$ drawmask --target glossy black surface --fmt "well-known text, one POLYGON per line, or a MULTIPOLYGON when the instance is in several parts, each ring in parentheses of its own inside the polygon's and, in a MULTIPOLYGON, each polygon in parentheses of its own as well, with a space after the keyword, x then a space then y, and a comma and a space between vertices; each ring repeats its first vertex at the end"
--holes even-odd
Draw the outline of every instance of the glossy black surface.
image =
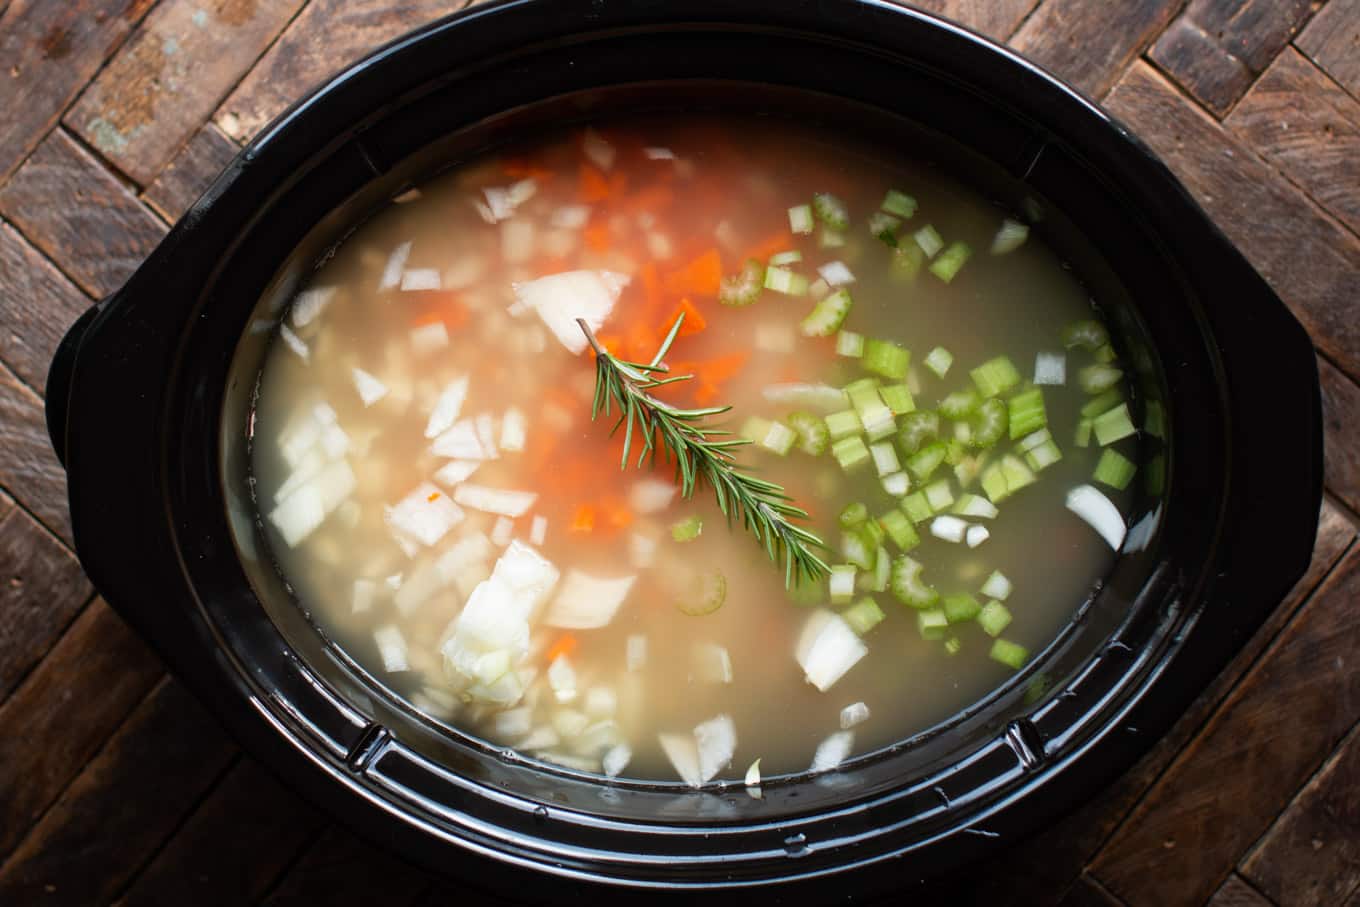
POLYGON ((1314 358, 1305 333, 1155 158, 1103 113, 1005 50, 925 15, 861 0, 648 0, 520 2, 475 9, 388 46, 289 111, 237 159, 124 287, 63 343, 49 381, 49 424, 68 467, 77 549, 93 581, 249 748, 299 789, 371 837, 438 870, 523 898, 560 900, 641 886, 681 890, 766 886, 793 899, 902 888, 988 854, 1085 799, 1148 748, 1255 628, 1307 565, 1321 492, 1320 414, 1314 358), (252 314, 284 300, 324 249, 414 178, 547 125, 635 111, 699 107, 784 112, 896 141, 967 176, 1005 207, 1025 212, 1110 309, 1124 356, 1138 365, 1139 406, 1158 398, 1168 409, 1168 496, 1143 505, 1161 521, 1147 551, 1126 554, 1068 631, 1012 685, 970 714, 908 745, 860 759, 836 776, 769 786, 761 802, 740 792, 690 792, 671 785, 610 785, 505 759, 410 712, 326 642, 293 606, 257 538, 246 488, 245 418, 266 336, 243 333, 252 314), (1053 687, 1027 703, 1025 686, 1042 671, 1053 687))

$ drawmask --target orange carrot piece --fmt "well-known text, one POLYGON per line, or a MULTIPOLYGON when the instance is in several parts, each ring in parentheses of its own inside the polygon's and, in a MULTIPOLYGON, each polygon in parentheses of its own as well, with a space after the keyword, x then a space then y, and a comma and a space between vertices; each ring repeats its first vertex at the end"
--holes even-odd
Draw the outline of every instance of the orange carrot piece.
POLYGON ((587 226, 583 232, 586 245, 593 251, 601 253, 608 251, 611 245, 611 232, 607 223, 603 222, 596 222, 587 226))
POLYGON ((643 289, 645 302, 650 307, 658 307, 662 301, 662 284, 656 267, 653 262, 648 262, 639 271, 639 281, 643 289))
POLYGON ((610 191, 609 181, 598 169, 588 164, 583 163, 580 167, 579 174, 579 194, 581 201, 589 203, 599 202, 608 198, 610 191))
POLYGON ((507 178, 518 180, 531 178, 543 182, 549 182, 555 174, 553 170, 536 165, 526 159, 520 158, 507 158, 502 163, 502 171, 507 178))
POLYGON ((559 657, 569 655, 576 650, 579 641, 575 635, 568 633, 559 637, 546 651, 544 657, 544 662, 550 664, 559 657))
POLYGON ((703 331, 706 327, 706 320, 703 316, 695 307, 688 297, 684 297, 670 318, 666 321, 661 333, 661 339, 665 337, 674 326, 677 319, 683 314, 684 320, 678 332, 677 337, 686 337, 703 331))
POLYGON ((427 498, 427 502, 433 502, 441 497, 441 493, 436 491, 429 494, 427 498))
POLYGON ((755 259, 763 263, 776 253, 790 249, 794 245, 792 236, 785 230, 768 237, 746 251, 742 258, 743 262, 749 259, 755 259))
POLYGON ((633 513, 622 499, 612 496, 607 498, 602 505, 608 526, 615 529, 622 529, 631 525, 634 519, 633 513))
POLYGON ((578 533, 589 533, 593 531, 595 524, 595 510, 591 505, 583 504, 577 508, 568 531, 578 533))
POLYGON ((664 284, 666 290, 678 294, 691 294, 701 296, 716 296, 720 287, 722 276, 722 261, 718 249, 713 247, 678 270, 667 275, 664 284))

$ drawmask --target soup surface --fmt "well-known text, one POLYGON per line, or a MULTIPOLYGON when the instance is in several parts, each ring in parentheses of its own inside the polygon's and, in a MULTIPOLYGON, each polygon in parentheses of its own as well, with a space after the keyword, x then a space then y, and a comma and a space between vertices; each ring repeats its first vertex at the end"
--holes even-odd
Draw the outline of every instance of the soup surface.
POLYGON ((265 361, 253 423, 252 462, 261 521, 277 563, 303 608, 357 663, 429 716, 500 747, 583 771, 698 784, 821 769, 927 729, 983 698, 1057 636, 1122 546, 1137 444, 1122 371, 1091 299, 1063 263, 1021 224, 932 167, 781 120, 670 117, 579 131, 469 163, 404 194, 346 239, 292 300, 265 361), (730 451, 742 470, 779 485, 810 517, 792 521, 822 538, 828 573, 793 585, 739 519, 730 524, 705 481, 686 499, 665 456, 638 466, 642 440, 610 433, 617 414, 591 419, 597 365, 579 316, 611 357, 648 364, 680 319, 663 363, 670 376, 693 375, 652 392, 671 407, 731 407, 702 421, 753 442, 730 451))

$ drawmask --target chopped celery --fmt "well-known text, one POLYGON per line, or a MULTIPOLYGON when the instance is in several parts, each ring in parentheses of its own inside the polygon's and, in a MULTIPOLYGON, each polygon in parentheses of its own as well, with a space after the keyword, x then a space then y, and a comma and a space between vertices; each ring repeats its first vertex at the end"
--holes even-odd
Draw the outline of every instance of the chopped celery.
POLYGON ((1016 670, 1020 669, 1028 659, 1029 653, 1025 647, 1003 639, 998 638, 994 642, 989 654, 992 659, 1016 670))
POLYGON ((921 611, 917 614, 918 630, 922 638, 928 640, 938 640, 944 638, 948 627, 948 621, 944 611, 940 609, 930 609, 921 611))
POLYGON ((1162 403, 1158 400, 1147 400, 1145 406, 1144 429, 1154 437, 1163 438, 1165 431, 1165 417, 1162 403))
POLYGON ((957 654, 962 648, 962 642, 958 636, 951 636, 944 640, 943 648, 946 654, 952 656, 957 654))
POLYGON ((972 423, 972 437, 971 442, 974 446, 983 448, 990 447, 997 443, 1008 432, 1008 407, 1004 402, 996 398, 988 398, 979 405, 972 423))
POLYGON ((1136 466, 1130 460, 1111 448, 1105 448, 1094 470, 1094 480, 1100 482, 1118 490, 1122 490, 1126 488, 1136 472, 1136 466))
POLYGON ((845 410, 827 415, 824 420, 829 433, 829 437, 834 441, 858 434, 861 429, 861 424, 859 416, 854 410, 845 410))
POLYGON ((866 505, 860 502, 854 502, 844 507, 838 517, 838 524, 845 529, 853 529, 863 524, 868 518, 868 511, 866 505))
POLYGON ((757 299, 764 283, 765 275, 765 267, 756 259, 748 259, 739 274, 723 278, 720 285, 718 297, 720 304, 737 307, 749 305, 757 299))
POLYGON ((1085 320, 1070 324, 1064 328, 1061 334, 1061 339, 1065 347, 1082 347, 1093 351, 1107 343, 1109 339, 1108 332, 1103 324, 1095 320, 1085 320))
POLYGON ((912 550, 920 544, 920 537, 906 514, 899 510, 891 510, 879 517, 878 521, 888 536, 901 551, 906 552, 912 550))
POLYGON ((867 526, 867 522, 854 530, 848 531, 842 534, 842 553, 848 562, 858 568, 866 570, 873 570, 876 561, 877 545, 871 544, 869 539, 860 530, 867 526))
POLYGON ((944 597, 942 603, 944 612, 949 623, 953 624, 966 622, 977 618, 983 608, 973 596, 965 593, 961 593, 944 597))
POLYGON ((918 491, 910 494, 903 498, 899 505, 902 510, 915 525, 930 519, 933 515, 933 511, 923 492, 918 491))
POLYGON ((979 408, 980 399, 976 391, 968 389, 951 393, 941 400, 938 407, 940 413, 947 418, 954 420, 963 420, 979 408))
POLYGON ((956 241, 948 246, 930 265, 929 269, 933 274, 946 283, 950 283, 961 269, 971 255, 971 249, 967 244, 956 241))
POLYGON ((1164 489, 1165 481, 1165 459, 1162 454, 1158 454, 1148 461, 1144 473, 1144 486, 1150 495, 1157 496, 1161 494, 1164 489))
POLYGON ((890 264, 890 272, 893 278, 898 281, 913 281, 918 276, 925 259, 925 254, 919 246, 914 243, 899 243, 893 252, 890 264))
POLYGON ((944 241, 936 229, 931 225, 927 225, 914 232, 913 238, 927 258, 933 258, 944 246, 944 241))
POLYGON ((812 207, 814 215, 827 227, 839 232, 847 229, 849 222, 848 210, 843 202, 835 196, 829 193, 818 193, 813 196, 812 207))
POLYGON ((1034 473, 1022 461, 1011 455, 1006 455, 1001 461, 985 468, 981 476, 981 483, 984 491, 993 504, 998 504, 1013 493, 1035 481, 1034 473))
POLYGON ((871 548, 878 548, 882 545, 886 537, 886 533, 880 524, 875 520, 867 520, 856 531, 864 537, 871 548))
POLYGON ((765 269, 763 284, 764 288, 786 295, 799 296, 806 295, 808 291, 809 281, 807 277, 784 267, 772 266, 765 269))
POLYGON ((893 384, 879 388, 879 395, 883 402, 895 416, 906 414, 915 410, 915 402, 908 388, 903 384, 893 384))
POLYGON ((925 357, 924 364, 940 378, 944 378, 953 363, 954 356, 945 348, 937 346, 925 357))
POLYGON ((899 345, 886 341, 870 339, 865 342, 863 353, 862 364, 866 370, 892 380, 903 380, 906 376, 910 360, 910 352, 899 345))
POLYGON ((948 479, 941 479, 926 486, 923 490, 927 502, 934 513, 940 513, 954 503, 954 497, 948 479))
POLYGON ((921 609, 931 608, 939 599, 939 594, 934 588, 922 581, 923 565, 906 555, 901 555, 893 561, 889 582, 889 589, 900 602, 914 608, 921 609))
POLYGON ((1117 388, 1113 388, 1087 402, 1080 410, 1081 417, 1091 419, 1108 411, 1119 405, 1123 400, 1122 392, 1117 388))
POLYGON ((936 412, 919 410, 908 413, 902 417, 898 434, 898 442, 903 452, 910 455, 921 449, 925 444, 938 438, 940 431, 940 419, 936 412))
POLYGON ((1047 428, 1041 428, 1022 438, 1016 448, 1022 452, 1027 452, 1039 446, 1044 443, 1052 440, 1052 436, 1047 428))
POLYGON ((742 438, 755 444, 761 444, 773 424, 770 420, 755 416, 751 416, 744 421, 738 434, 742 438))
POLYGON ((800 450, 809 455, 820 455, 827 450, 830 440, 829 430, 822 419, 805 411, 790 413, 786 420, 787 424, 797 435, 797 443, 800 450))
POLYGON ((699 537, 702 531, 703 524, 701 518, 697 516, 691 516, 673 524, 671 528, 671 534, 674 541, 679 542, 686 542, 691 541, 699 537))
POLYGON ((870 440, 877 440, 890 436, 896 429, 893 413, 883 402, 880 396, 877 381, 868 377, 853 382, 844 389, 856 412, 859 420, 870 440))
POLYGON ((837 335, 836 342, 836 354, 852 358, 859 358, 864 354, 865 338, 860 334, 842 329, 837 335))
POLYGON ((841 612, 841 616, 857 635, 862 636, 874 628, 885 618, 885 614, 874 599, 866 596, 861 599, 853 605, 841 612))
POLYGON ((869 445, 871 454, 874 460, 877 472, 880 477, 900 471, 900 467, 895 448, 890 442, 877 442, 869 445))
POLYGON ((909 219, 914 216, 917 209, 917 203, 914 198, 897 190, 888 190, 880 206, 881 210, 904 219, 909 219))
POLYGON ((1031 484, 1036 480, 1032 471, 1016 457, 1008 455, 1001 460, 1001 469, 1006 478, 1009 488, 1012 493, 1019 489, 1031 484))
POLYGON ((1119 406, 1093 419, 1092 425, 1094 434, 1097 441, 1102 447, 1132 435, 1136 432, 1126 403, 1119 406))
POLYGON ((1013 586, 1007 577, 999 571, 994 571, 984 583, 980 590, 984 596, 1003 601, 1010 596, 1013 586))
POLYGON ((1043 442, 1025 453, 1025 459, 1030 468, 1037 472, 1042 470, 1062 459, 1061 451, 1051 439, 1043 442))
POLYGON ((802 204, 787 209, 791 232, 795 234, 812 234, 814 224, 812 207, 806 204, 802 204))
POLYGON ((1118 385, 1123 373, 1121 369, 1110 365, 1094 364, 1080 369, 1078 373, 1078 383, 1086 393, 1094 395, 1102 393, 1118 385))
POLYGON ((1047 417, 1043 395, 1040 388, 1034 387, 1013 396, 1008 402, 1008 411, 1009 431, 1011 439, 1018 439, 1047 425, 1047 417))
POLYGON ((997 517, 999 512, 993 504, 980 496, 966 492, 960 496, 951 508, 951 512, 957 515, 978 518, 992 519, 997 517))
POLYGON ((1077 447, 1085 448, 1089 446, 1092 432, 1092 420, 1088 418, 1081 418, 1076 429, 1075 439, 1075 443, 1077 447))
POLYGON ((1012 616, 1009 610, 999 601, 990 599, 981 609, 977 616, 977 621, 979 625, 989 636, 996 637, 1012 622, 1012 616))
POLYGON ((986 463, 986 455, 974 454, 963 458, 959 463, 954 466, 954 472, 960 487, 967 488, 978 477, 986 463))
POLYGON ((1108 365, 1116 361, 1118 357, 1114 348, 1111 344, 1107 343, 1095 350, 1094 357, 1098 363, 1104 364, 1108 365))
POLYGON ((809 314, 802 319, 801 326, 802 333, 807 336, 829 336, 840 328, 854 303, 848 289, 841 288, 830 294, 818 302, 809 314))
POLYGON ((998 356, 973 369, 970 373, 980 393, 985 397, 993 397, 1005 392, 1016 386, 1021 380, 1020 374, 1009 358, 1005 356, 998 356))
POLYGON ((802 253, 797 250, 789 250, 773 254, 769 260, 769 265, 779 266, 801 262, 803 259, 802 253))
POLYGON ((824 225, 819 234, 818 243, 820 248, 825 249, 840 248, 846 246, 846 240, 844 232, 836 230, 828 226, 824 225))
POLYGON ((757 445, 769 451, 781 456, 787 455, 797 441, 799 436, 792 428, 776 421, 770 423, 765 435, 756 441, 757 445))
POLYGON ((943 462, 947 454, 947 448, 944 443, 937 441, 927 445, 908 457, 906 464, 907 469, 916 480, 921 481, 928 479, 943 462))
POLYGON ((882 592, 887 590, 891 566, 889 555, 885 548, 880 546, 877 552, 875 568, 872 574, 868 573, 863 574, 860 578, 861 587, 876 592, 882 592))
POLYGON ((946 452, 945 461, 948 465, 953 466, 961 462, 966 455, 966 449, 963 442, 956 438, 949 440, 946 444, 946 452))
POLYGON ((870 459, 870 453, 863 440, 856 436, 841 439, 832 444, 831 449, 832 455, 845 472, 850 472, 867 464, 870 459))
MULTIPOLYGON (((953 429, 953 439, 951 443, 956 443, 961 446, 971 445, 973 440, 973 430, 970 422, 964 421, 954 422, 953 429)), ((951 459, 951 464, 959 462, 959 458, 951 459)))
POLYGON ((693 586, 682 600, 676 603, 676 607, 682 612, 691 616, 703 616, 717 611, 725 602, 727 591, 727 581, 723 574, 715 570, 703 572, 693 579, 693 586))
POLYGON ((856 566, 849 564, 839 564, 830 567, 828 583, 828 590, 830 599, 833 604, 841 604, 848 603, 853 597, 854 593, 855 579, 857 571, 856 566))
POLYGON ((897 246, 897 231, 902 222, 900 218, 883 212, 876 212, 869 216, 868 225, 870 233, 878 239, 890 246, 897 246))

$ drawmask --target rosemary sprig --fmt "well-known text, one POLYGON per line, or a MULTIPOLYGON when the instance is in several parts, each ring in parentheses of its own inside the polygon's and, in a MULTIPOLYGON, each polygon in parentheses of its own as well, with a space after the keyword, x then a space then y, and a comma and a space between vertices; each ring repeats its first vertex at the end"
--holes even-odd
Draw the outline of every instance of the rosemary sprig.
POLYGON ((596 356, 597 379, 591 419, 617 408, 619 416, 610 434, 625 429, 621 468, 626 469, 635 436, 641 438, 641 451, 635 466, 655 460, 659 449, 667 459, 674 458, 682 497, 691 498, 701 480, 712 487, 719 507, 731 523, 738 518, 763 546, 772 561, 784 561, 786 587, 825 576, 829 569, 816 552, 827 547, 817 535, 792 521, 808 517, 779 484, 742 472, 734 458, 733 449, 751 442, 730 436, 730 432, 704 426, 705 419, 730 411, 730 406, 680 409, 648 394, 651 389, 691 379, 692 375, 671 376, 663 363, 685 319, 682 312, 648 364, 619 360, 599 344, 584 319, 577 320, 596 356))

